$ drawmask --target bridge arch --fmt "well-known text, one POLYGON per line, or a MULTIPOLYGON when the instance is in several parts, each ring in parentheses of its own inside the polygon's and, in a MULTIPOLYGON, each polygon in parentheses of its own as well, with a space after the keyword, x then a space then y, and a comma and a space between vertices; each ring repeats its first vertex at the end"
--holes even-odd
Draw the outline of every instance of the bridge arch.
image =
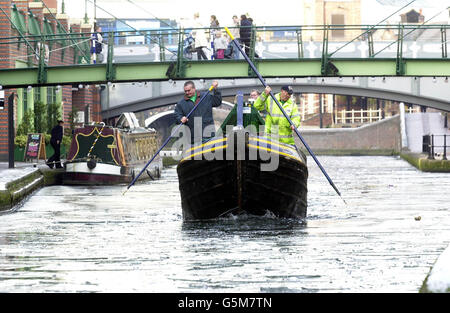
MULTIPOLYGON (((295 94, 307 94, 311 93, 318 94, 331 94, 367 97, 414 104, 450 112, 450 102, 440 99, 416 95, 398 90, 390 90, 348 85, 330 84, 317 84, 295 83, 290 85, 292 86, 295 94)), ((144 99, 116 106, 102 112, 104 119, 111 118, 118 116, 123 112, 139 112, 156 108, 176 104, 183 95, 182 91, 166 95, 144 99)), ((231 84, 220 88, 223 97, 235 96, 239 90, 246 95, 253 89, 263 90, 262 84, 231 84)), ((282 85, 287 83, 269 83, 274 90, 274 92, 278 92, 282 85)), ((224 101, 224 104, 231 105, 231 103, 224 101)))

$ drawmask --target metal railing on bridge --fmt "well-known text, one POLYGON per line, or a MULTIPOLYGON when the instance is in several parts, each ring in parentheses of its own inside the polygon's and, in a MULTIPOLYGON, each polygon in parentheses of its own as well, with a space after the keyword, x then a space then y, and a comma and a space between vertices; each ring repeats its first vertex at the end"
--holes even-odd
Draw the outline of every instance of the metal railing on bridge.
MULTIPOLYGON (((251 26, 251 39, 247 41, 249 56, 256 65, 261 64, 268 60, 279 60, 300 62, 302 66, 297 72, 297 76, 352 76, 409 75, 413 74, 435 76, 450 74, 450 68, 429 62, 447 60, 448 35, 450 31, 450 24, 400 24, 398 25, 333 25, 251 26), (412 59, 416 62, 406 66, 412 59)), ((114 31, 103 34, 103 67, 107 67, 103 81, 132 81, 133 75, 116 70, 122 64, 164 64, 165 68, 157 68, 156 74, 149 75, 147 68, 135 68, 134 81, 170 79, 180 79, 206 71, 204 66, 194 73, 186 73, 190 68, 205 61, 197 60, 188 45, 189 34, 203 32, 209 39, 209 46, 204 49, 210 61, 236 63, 233 59, 225 60, 214 58, 212 33, 220 33, 226 37, 222 28, 158 29, 139 30, 130 28, 130 31, 114 31)), ((11 45, 17 51, 7 56, 0 56, 3 59, 7 58, 19 61, 21 67, 38 69, 38 84, 49 84, 47 73, 51 67, 66 65, 87 66, 92 63, 91 47, 95 44, 91 32, 76 32, 66 31, 57 25, 53 27, 47 19, 41 28, 31 32, 32 28, 21 26, 17 19, 11 18, 9 22, 18 35, 0 38, 0 45, 11 45), (72 61, 65 59, 64 52, 72 48, 72 61)), ((282 72, 279 61, 271 65, 274 70, 281 71, 281 76, 293 76, 292 71, 282 72)), ((0 74, 1 84, 8 85, 7 79, 0 74)), ((254 76, 249 67, 247 76, 254 76)), ((217 74, 217 69, 210 70, 217 74)), ((234 70, 230 64, 230 71, 234 70)))
MULTIPOLYGON (((448 58, 447 37, 450 28, 449 24, 407 24, 389 25, 305 25, 283 26, 251 26, 250 50, 249 56, 253 57, 261 50, 261 57, 268 58, 304 58, 319 57, 324 54, 328 54, 334 58, 343 57, 395 57, 402 52, 401 57, 426 58, 448 58), (403 45, 411 50, 398 49, 398 45, 403 45), (263 46, 272 45, 271 49, 264 50, 263 46), (361 45, 356 45, 358 49, 352 43, 364 43, 361 45)), ((227 36, 223 28, 180 28, 178 29, 150 29, 121 31, 111 31, 104 34, 105 41, 116 46, 130 46, 143 45, 158 48, 149 50, 157 51, 161 61, 166 61, 167 57, 178 56, 180 45, 186 47, 188 43, 187 39, 192 32, 204 32, 211 43, 214 39, 212 34, 220 32, 223 36, 227 36)), ((46 44, 57 41, 69 40, 74 43, 80 43, 90 38, 92 32, 81 32, 63 31, 61 27, 57 27, 55 32, 47 19, 42 29, 31 31, 22 32, 17 24, 11 19, 11 25, 17 32, 17 36, 1 37, 2 44, 16 44, 39 43, 46 44)), ((184 57, 191 58, 191 56, 184 53, 184 57)), ((237 27, 229 27, 231 31, 237 27)))

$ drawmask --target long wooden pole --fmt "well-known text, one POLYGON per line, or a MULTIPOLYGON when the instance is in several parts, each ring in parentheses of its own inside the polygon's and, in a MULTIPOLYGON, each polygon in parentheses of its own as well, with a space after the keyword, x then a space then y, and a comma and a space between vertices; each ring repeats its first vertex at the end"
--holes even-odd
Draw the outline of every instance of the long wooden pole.
MULTIPOLYGON (((330 184, 340 197, 346 203, 342 197, 340 192, 335 185, 315 155, 301 135, 290 118, 286 113, 279 102, 274 95, 272 91, 270 91, 270 95, 278 106, 287 120, 289 121, 290 125, 294 125, 294 130, 297 135, 314 160, 321 170, 330 184)), ((253 63, 242 49, 236 40, 227 27, 224 28, 232 40, 235 46, 241 53, 252 69, 258 77, 262 84, 266 87, 268 86, 265 81, 258 71, 253 63)))
MULTIPOLYGON (((123 192, 123 196, 127 190, 132 186, 133 186, 136 181, 142 174, 150 164, 167 144, 173 136, 174 135, 170 135, 165 141, 163 144, 154 155, 147 163, 137 176, 135 177, 127 187, 127 189, 123 192)), ((197 107, 199 107, 201 103, 206 97, 214 87, 215 86, 211 86, 203 95, 199 101, 191 110, 186 116, 188 119, 190 115, 195 111, 197 107)), ((172 133, 172 134, 176 134, 181 126, 185 124, 180 124, 172 133)))

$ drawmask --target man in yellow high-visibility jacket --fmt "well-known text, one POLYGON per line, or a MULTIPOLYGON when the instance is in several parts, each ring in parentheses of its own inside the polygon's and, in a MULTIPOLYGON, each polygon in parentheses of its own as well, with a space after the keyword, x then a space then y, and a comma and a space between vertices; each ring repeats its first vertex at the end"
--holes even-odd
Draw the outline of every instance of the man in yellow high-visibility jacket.
POLYGON ((271 87, 267 86, 264 91, 256 100, 254 103, 254 107, 260 111, 266 110, 267 114, 265 122, 265 134, 269 137, 273 134, 278 134, 279 141, 286 144, 295 145, 295 142, 293 134, 294 126, 296 128, 300 126, 300 116, 297 105, 292 97, 293 91, 290 86, 282 86, 280 93, 276 94, 275 97, 283 107, 283 109, 295 125, 290 125, 290 124, 276 103, 270 95, 271 87))

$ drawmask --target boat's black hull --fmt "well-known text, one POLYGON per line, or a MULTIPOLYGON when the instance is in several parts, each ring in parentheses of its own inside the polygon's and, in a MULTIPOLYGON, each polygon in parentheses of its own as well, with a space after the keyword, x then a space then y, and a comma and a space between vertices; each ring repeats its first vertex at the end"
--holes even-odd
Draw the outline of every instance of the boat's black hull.
MULTIPOLYGON (((217 218, 230 213, 237 214, 243 212, 256 215, 264 215, 270 212, 278 217, 297 218, 305 218, 307 211, 307 182, 308 172, 304 155, 299 156, 297 152, 291 151, 278 154, 279 160, 278 165, 274 171, 261 171, 261 165, 267 165, 269 161, 262 161, 259 154, 257 159, 250 157, 250 150, 261 152, 260 151, 271 147, 270 143, 264 143, 254 136, 253 143, 257 142, 260 144, 252 144, 252 140, 246 139, 245 156, 241 161, 237 156, 235 145, 233 158, 207 160, 197 154, 197 159, 192 158, 182 159, 177 168, 184 220, 196 220, 217 218)), ((221 143, 215 144, 215 148, 225 150, 230 143, 225 140, 221 143)))

